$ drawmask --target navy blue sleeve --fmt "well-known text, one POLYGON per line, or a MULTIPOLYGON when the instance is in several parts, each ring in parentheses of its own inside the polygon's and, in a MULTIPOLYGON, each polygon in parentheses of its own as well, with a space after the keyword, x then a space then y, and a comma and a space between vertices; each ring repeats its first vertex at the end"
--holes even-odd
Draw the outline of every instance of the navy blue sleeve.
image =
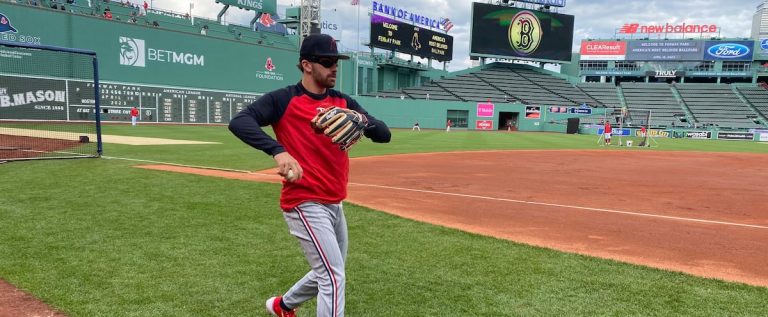
POLYGON ((377 143, 386 143, 390 142, 391 138, 391 133, 387 125, 382 121, 377 119, 369 113, 353 99, 347 95, 343 95, 347 102, 348 108, 364 115, 365 115, 368 120, 368 127, 364 131, 364 135, 368 138, 377 143))
POLYGON ((290 98, 289 94, 287 89, 266 94, 245 108, 232 119, 229 124, 229 130, 236 136, 245 143, 272 156, 286 151, 284 147, 262 129, 262 127, 273 124, 281 118, 287 108, 290 98))

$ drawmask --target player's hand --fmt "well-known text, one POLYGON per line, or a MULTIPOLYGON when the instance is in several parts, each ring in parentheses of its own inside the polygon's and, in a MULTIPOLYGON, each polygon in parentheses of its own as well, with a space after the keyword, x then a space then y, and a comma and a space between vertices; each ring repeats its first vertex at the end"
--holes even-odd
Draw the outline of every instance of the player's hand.
POLYGON ((281 176, 285 178, 289 182, 296 182, 300 180, 303 174, 303 170, 297 161, 287 152, 283 152, 278 154, 273 157, 277 164, 278 168, 277 173, 281 176))

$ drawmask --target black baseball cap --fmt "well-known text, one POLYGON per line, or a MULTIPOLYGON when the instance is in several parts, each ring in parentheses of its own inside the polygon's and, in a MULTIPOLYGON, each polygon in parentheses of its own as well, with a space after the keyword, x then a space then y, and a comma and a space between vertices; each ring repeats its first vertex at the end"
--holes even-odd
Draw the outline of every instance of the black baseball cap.
POLYGON ((300 50, 300 58, 323 57, 331 57, 343 60, 349 59, 349 56, 339 54, 335 40, 332 36, 324 34, 313 34, 304 38, 300 50))

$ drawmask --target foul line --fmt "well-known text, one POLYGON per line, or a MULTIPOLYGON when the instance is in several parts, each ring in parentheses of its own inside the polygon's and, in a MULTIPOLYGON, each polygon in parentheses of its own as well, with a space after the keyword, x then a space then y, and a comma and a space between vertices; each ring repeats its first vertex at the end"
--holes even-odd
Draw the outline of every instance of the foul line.
MULTIPOLYGON (((752 228, 759 229, 768 229, 768 226, 755 225, 693 218, 669 216, 643 213, 600 208, 587 207, 559 204, 492 197, 426 190, 415 189, 381 185, 365 184, 350 182, 350 185, 366 187, 423 193, 441 195, 469 198, 534 205, 574 209, 597 212, 601 212, 636 216, 672 220, 731 226, 752 228)), ((114 159, 159 164, 213 170, 217 170, 249 174, 272 176, 269 174, 260 173, 242 170, 216 167, 189 165, 176 163, 137 159, 102 156, 102 158, 109 159, 114 159)))
POLYGON ((140 159, 126 158, 116 157, 102 156, 102 158, 109 159, 113 159, 139 162, 155 164, 161 164, 182 167, 197 168, 199 169, 216 170, 234 172, 240 173, 261 175, 270 176, 269 174, 260 173, 242 170, 233 169, 216 167, 202 166, 184 164, 168 162, 157 161, 140 159))
POLYGON ((729 222, 717 221, 693 218, 660 215, 626 211, 608 209, 577 206, 549 203, 491 197, 475 195, 454 193, 426 190, 415 189, 378 185, 351 183, 348 184, 359 186, 405 191, 451 196, 469 198, 508 202, 535 205, 575 209, 597 212, 602 212, 638 216, 674 220, 723 225, 763 229, 768 229, 768 226, 764 226, 729 222))

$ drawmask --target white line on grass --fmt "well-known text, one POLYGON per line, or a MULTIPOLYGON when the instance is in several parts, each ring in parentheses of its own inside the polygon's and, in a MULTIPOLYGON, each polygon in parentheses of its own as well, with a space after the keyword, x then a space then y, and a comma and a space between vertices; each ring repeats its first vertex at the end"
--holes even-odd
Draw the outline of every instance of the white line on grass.
MULTIPOLYGON (((764 226, 729 222, 700 219, 696 218, 678 217, 617 210, 609 209, 577 206, 549 203, 511 199, 445 192, 407 188, 379 185, 365 184, 350 182, 349 185, 395 190, 415 192, 450 196, 479 199, 497 201, 565 208, 592 211, 654 218, 701 223, 722 225, 763 229, 768 229, 768 226, 764 226)), ((242 170, 216 167, 200 166, 148 160, 127 158, 101 156, 106 159, 115 159, 157 164, 163 164, 175 166, 226 171, 249 174, 272 176, 271 174, 267 174, 242 170)))
POLYGON ((167 162, 148 160, 140 159, 126 158, 116 157, 102 156, 102 158, 108 159, 112 159, 132 161, 139 162, 155 164, 161 164, 174 166, 194 168, 202 169, 215 170, 234 172, 240 173, 261 175, 268 176, 272 176, 269 174, 260 173, 243 170, 234 169, 217 167, 201 166, 184 164, 167 162))
POLYGON ((709 220, 693 218, 669 216, 617 210, 598 208, 577 206, 549 203, 510 199, 474 195, 415 189, 378 185, 354 183, 348 183, 351 185, 405 191, 451 196, 489 200, 526 204, 565 208, 584 210, 596 212, 600 212, 620 214, 647 217, 702 223, 744 227, 762 229, 768 229, 768 226, 764 226, 747 224, 709 220))

